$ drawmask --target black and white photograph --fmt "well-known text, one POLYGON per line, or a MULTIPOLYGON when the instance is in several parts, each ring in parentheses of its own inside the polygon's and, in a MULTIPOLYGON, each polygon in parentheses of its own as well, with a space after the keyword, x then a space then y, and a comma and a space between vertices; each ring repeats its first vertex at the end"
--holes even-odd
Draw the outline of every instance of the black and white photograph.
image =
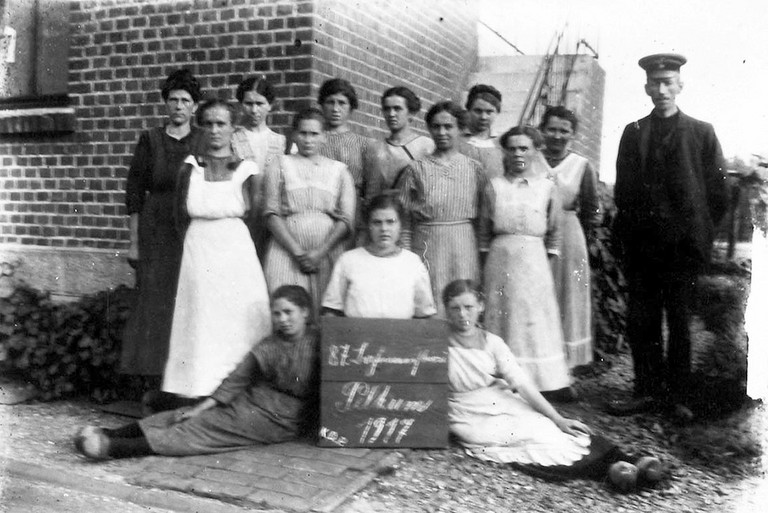
POLYGON ((768 98, 768 10, 760 0, 0 0, 0 511, 12 513, 239 513, 434 513, 579 512, 757 513, 768 503, 768 98))

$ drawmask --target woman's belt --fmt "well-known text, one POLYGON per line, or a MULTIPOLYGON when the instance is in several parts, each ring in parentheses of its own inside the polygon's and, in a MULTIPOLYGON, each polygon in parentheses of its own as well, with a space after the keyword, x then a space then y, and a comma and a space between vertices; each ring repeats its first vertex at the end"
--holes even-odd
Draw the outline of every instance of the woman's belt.
POLYGON ((470 224, 472 220, 466 219, 450 221, 437 221, 421 222, 417 223, 417 226, 449 226, 465 224, 470 224))

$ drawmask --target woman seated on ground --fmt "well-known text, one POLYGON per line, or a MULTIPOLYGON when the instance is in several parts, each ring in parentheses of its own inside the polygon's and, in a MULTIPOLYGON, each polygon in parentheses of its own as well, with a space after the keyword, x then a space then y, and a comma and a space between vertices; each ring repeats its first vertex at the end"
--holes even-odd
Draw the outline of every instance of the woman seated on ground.
POLYGON ((611 482, 624 491, 634 488, 635 484, 652 484, 662 479, 662 467, 658 458, 648 457, 638 459, 628 456, 606 438, 595 434, 582 422, 562 417, 542 395, 501 338, 480 328, 478 322, 485 306, 478 284, 470 280, 456 280, 447 285, 443 293, 443 300, 452 332, 449 344, 449 417, 450 429, 471 456, 488 461, 511 464, 523 471, 541 477, 555 480, 582 477, 602 478, 607 473, 611 482))
POLYGON ((312 427, 316 412, 318 331, 310 324, 312 305, 308 293, 299 286, 286 285, 274 291, 271 301, 271 311, 274 333, 255 345, 238 366, 211 395, 192 407, 162 412, 116 429, 109 429, 90 426, 82 429, 75 438, 76 449, 90 459, 122 458, 155 454, 177 456, 223 452, 253 445, 283 442, 296 438, 312 427))
POLYGON ((367 215, 368 241, 366 246, 347 251, 337 261, 323 299, 324 312, 334 315, 356 317, 401 319, 430 317, 436 312, 427 269, 416 254, 397 246, 401 230, 402 206, 393 195, 378 195, 370 202, 367 215))

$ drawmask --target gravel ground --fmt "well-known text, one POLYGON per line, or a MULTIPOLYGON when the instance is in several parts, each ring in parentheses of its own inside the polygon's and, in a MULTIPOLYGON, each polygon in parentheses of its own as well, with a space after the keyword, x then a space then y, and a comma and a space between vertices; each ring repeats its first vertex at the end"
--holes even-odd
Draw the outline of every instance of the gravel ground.
POLYGON ((660 413, 620 418, 609 416, 601 411, 604 398, 626 395, 631 371, 627 354, 611 358, 610 369, 580 378, 578 386, 582 397, 581 402, 559 408, 566 414, 582 420, 619 443, 628 452, 641 455, 652 454, 661 458, 667 467, 669 478, 655 488, 629 494, 616 493, 606 483, 590 480, 575 480, 562 483, 548 483, 504 466, 480 462, 467 456, 456 445, 445 451, 403 451, 399 465, 348 502, 343 513, 388 512, 568 512, 574 511, 607 512, 742 512, 763 511, 768 496, 767 461, 760 448, 768 446, 768 409, 762 403, 750 403, 720 419, 680 426, 669 421, 660 413))
MULTIPOLYGON (((768 447, 768 408, 760 403, 749 403, 721 418, 684 426, 675 425, 660 414, 637 415, 623 418, 611 417, 600 410, 604 398, 626 395, 631 372, 628 355, 611 356, 595 373, 579 378, 580 402, 559 408, 566 414, 580 419, 620 443, 629 453, 658 455, 669 468, 669 479, 655 488, 627 495, 615 492, 605 483, 589 480, 576 480, 565 483, 548 483, 503 466, 480 462, 467 456, 456 446, 443 450, 407 450, 400 452, 400 462, 341 507, 341 513, 444 512, 552 512, 589 511, 593 513, 634 511, 657 512, 758 512, 768 499, 767 459, 762 454, 761 447, 768 447)), ((87 477, 115 480, 117 475, 126 476, 141 470, 141 460, 129 459, 93 465, 78 457, 71 446, 71 439, 78 426, 90 423, 118 426, 125 418, 104 414, 92 403, 77 401, 0 406, 0 456, 66 468, 87 477)))

